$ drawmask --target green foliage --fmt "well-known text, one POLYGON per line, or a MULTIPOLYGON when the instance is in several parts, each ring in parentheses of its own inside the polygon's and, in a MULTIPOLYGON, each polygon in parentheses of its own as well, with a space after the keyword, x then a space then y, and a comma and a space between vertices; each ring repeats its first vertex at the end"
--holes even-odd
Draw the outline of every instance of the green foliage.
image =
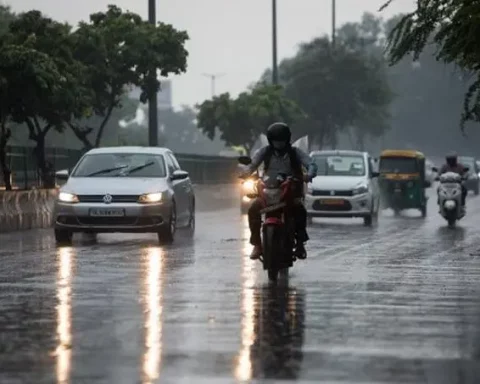
POLYGON ((168 24, 160 23, 155 26, 142 19, 139 15, 129 12, 124 12, 116 6, 110 5, 106 12, 99 12, 91 15, 89 23, 81 23, 73 35, 76 59, 86 67, 85 86, 93 90, 93 97, 91 103, 95 115, 103 118, 96 131, 96 138, 92 141, 87 137, 94 129, 89 127, 69 124, 79 138, 88 146, 99 146, 106 125, 114 109, 120 106, 122 97, 127 87, 136 86, 141 88, 142 92, 140 100, 143 103, 147 101, 151 94, 156 93, 161 88, 156 76, 157 71, 161 76, 185 72, 188 53, 183 46, 188 38, 186 31, 178 31, 168 24))
POLYGON ((299 123, 305 116, 297 104, 285 96, 283 87, 263 84, 255 87, 249 92, 243 92, 235 100, 227 93, 220 95, 197 106, 198 112, 197 119, 198 127, 212 140, 214 139, 218 128, 222 139, 229 146, 243 146, 249 151, 260 134, 272 123, 278 121, 283 121, 289 124, 299 123))
POLYGON ((378 128, 387 129, 388 108, 392 98, 385 71, 386 66, 383 59, 374 48, 379 36, 377 24, 372 22, 370 26, 373 30, 368 35, 361 25, 352 23, 341 29, 334 49, 327 38, 318 38, 302 45, 296 56, 281 63, 281 77, 286 89, 287 96, 296 101, 308 115, 308 123, 303 126, 304 134, 309 134, 312 142, 321 147, 328 143, 332 146, 336 146, 338 134, 351 126, 363 129, 362 134, 379 134, 378 128), (370 125, 364 122, 373 111, 384 120, 375 129, 369 133, 370 125))
MULTIPOLYGON (((414 60, 418 59, 419 55, 431 41, 437 46, 436 59, 443 62, 457 65, 464 70, 472 72, 475 78, 465 95, 461 124, 462 130, 466 121, 480 121, 480 25, 478 21, 480 14, 480 5, 477 1, 465 0, 439 0, 435 1, 417 1, 415 11, 402 16, 390 33, 388 49, 391 64, 396 64, 403 58, 411 54, 414 60)), ((389 0, 381 9, 386 8, 394 0, 389 0)))

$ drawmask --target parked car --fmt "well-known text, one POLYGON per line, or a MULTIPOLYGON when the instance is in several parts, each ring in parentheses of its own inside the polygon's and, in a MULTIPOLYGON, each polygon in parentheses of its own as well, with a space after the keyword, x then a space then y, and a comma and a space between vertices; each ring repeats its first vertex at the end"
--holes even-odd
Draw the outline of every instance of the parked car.
POLYGON ((343 150, 332 150, 328 151, 315 151, 310 154, 318 166, 317 176, 307 187, 305 202, 308 217, 362 217, 365 225, 371 225, 373 220, 378 217, 380 201, 380 196, 377 179, 379 173, 374 170, 374 159, 366 152, 343 150))
POLYGON ((157 233, 159 241, 164 244, 173 242, 177 227, 186 227, 193 232, 195 227, 195 196, 193 187, 187 172, 181 169, 173 153, 168 148, 148 147, 110 147, 90 150, 81 158, 70 174, 65 170, 57 172, 57 179, 67 179, 66 183, 61 187, 54 208, 54 230, 57 243, 70 243, 74 232, 99 233, 123 232, 130 233, 157 233))
POLYGON ((480 170, 478 166, 474 157, 460 156, 458 160, 462 164, 467 167, 469 167, 468 176, 464 184, 468 191, 473 191, 475 195, 479 195, 480 191, 480 183, 479 174, 480 170))

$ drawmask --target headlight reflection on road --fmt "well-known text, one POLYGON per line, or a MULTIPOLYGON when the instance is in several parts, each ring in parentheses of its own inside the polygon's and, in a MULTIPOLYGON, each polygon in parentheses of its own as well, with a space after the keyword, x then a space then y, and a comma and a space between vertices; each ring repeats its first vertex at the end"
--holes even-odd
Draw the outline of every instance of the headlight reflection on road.
POLYGON ((245 215, 243 218, 245 245, 244 243, 242 258, 242 298, 241 307, 242 315, 241 348, 235 369, 235 377, 240 381, 251 381, 252 374, 251 347, 254 341, 254 335, 255 331, 254 318, 255 300, 253 287, 255 280, 255 261, 250 260, 249 255, 253 247, 249 244, 250 232, 248 226, 248 219, 245 215))
POLYGON ((145 294, 145 307, 144 311, 147 315, 146 319, 145 328, 146 333, 145 340, 145 346, 146 350, 143 361, 143 366, 144 384, 151 383, 159 377, 161 361, 162 345, 162 316, 163 308, 162 279, 163 261, 164 253, 162 249, 158 247, 151 247, 145 250, 145 294))
POLYGON ((58 300, 57 309, 57 331, 58 345, 55 352, 56 360, 56 375, 58 384, 70 383, 71 359, 71 343, 72 339, 71 330, 71 285, 73 268, 73 264, 75 256, 75 250, 71 247, 66 247, 57 249, 57 261, 58 265, 57 284, 57 296, 58 300))

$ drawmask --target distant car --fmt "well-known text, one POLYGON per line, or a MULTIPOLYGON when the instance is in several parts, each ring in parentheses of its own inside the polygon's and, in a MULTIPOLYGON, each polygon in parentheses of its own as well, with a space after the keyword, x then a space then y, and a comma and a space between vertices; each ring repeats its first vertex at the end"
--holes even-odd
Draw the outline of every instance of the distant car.
POLYGON ((461 156, 457 159, 460 163, 469 168, 468 177, 464 184, 468 191, 473 191, 475 195, 479 195, 480 191, 480 183, 479 174, 480 170, 478 166, 474 157, 461 156))
POLYGON ((378 175, 374 167, 374 159, 366 152, 339 150, 330 151, 314 151, 311 155, 318 167, 318 174, 307 187, 307 193, 305 199, 308 217, 359 217, 363 218, 365 225, 371 225, 373 220, 379 215, 380 195, 377 179, 378 175))
POLYGON ((130 233, 157 233, 159 241, 164 244, 173 242, 177 227, 186 227, 193 231, 195 227, 195 195, 188 173, 181 169, 174 155, 169 149, 153 147, 110 147, 90 150, 79 161, 70 174, 66 170, 57 172, 57 179, 68 179, 59 192, 54 208, 54 230, 57 243, 70 243, 74 232, 99 233, 123 232, 130 233))
POLYGON ((428 187, 430 187, 433 185, 438 173, 435 166, 433 162, 427 159, 426 158, 425 165, 425 180, 427 183, 428 187))

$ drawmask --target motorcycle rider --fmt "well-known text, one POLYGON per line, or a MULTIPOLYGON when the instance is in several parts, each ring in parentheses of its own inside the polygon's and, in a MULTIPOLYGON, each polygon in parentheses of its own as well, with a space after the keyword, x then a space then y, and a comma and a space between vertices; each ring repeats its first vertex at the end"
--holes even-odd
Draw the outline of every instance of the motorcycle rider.
MULTIPOLYGON (((264 176, 275 179, 279 173, 284 173, 288 176, 294 176, 299 179, 308 182, 312 180, 316 175, 317 169, 316 165, 309 155, 297 148, 292 147, 291 142, 291 132, 289 126, 282 122, 276 122, 269 126, 267 130, 267 137, 269 145, 258 150, 254 155, 251 163, 245 171, 245 175, 251 175, 263 162, 264 166, 264 176), (307 173, 304 177, 302 166, 307 169, 307 173)), ((249 225, 251 233, 250 242, 254 247, 250 257, 254 261, 262 255, 261 233, 261 217, 260 210, 263 208, 261 200, 257 198, 252 203, 248 211, 248 215, 249 225)), ((300 203, 293 206, 293 213, 295 217, 296 236, 296 243, 295 256, 300 259, 306 259, 306 252, 304 244, 309 239, 306 231, 307 221, 307 213, 304 205, 300 203)), ((303 182, 295 189, 298 193, 297 197, 303 197, 303 182)))
MULTIPOLYGON (((466 171, 465 166, 458 162, 458 157, 456 153, 452 151, 446 155, 446 163, 440 168, 439 175, 449 172, 453 172, 458 174, 464 178, 466 171)), ((468 192, 466 188, 463 184, 461 185, 462 191, 462 207, 465 207, 467 192, 468 192)))

